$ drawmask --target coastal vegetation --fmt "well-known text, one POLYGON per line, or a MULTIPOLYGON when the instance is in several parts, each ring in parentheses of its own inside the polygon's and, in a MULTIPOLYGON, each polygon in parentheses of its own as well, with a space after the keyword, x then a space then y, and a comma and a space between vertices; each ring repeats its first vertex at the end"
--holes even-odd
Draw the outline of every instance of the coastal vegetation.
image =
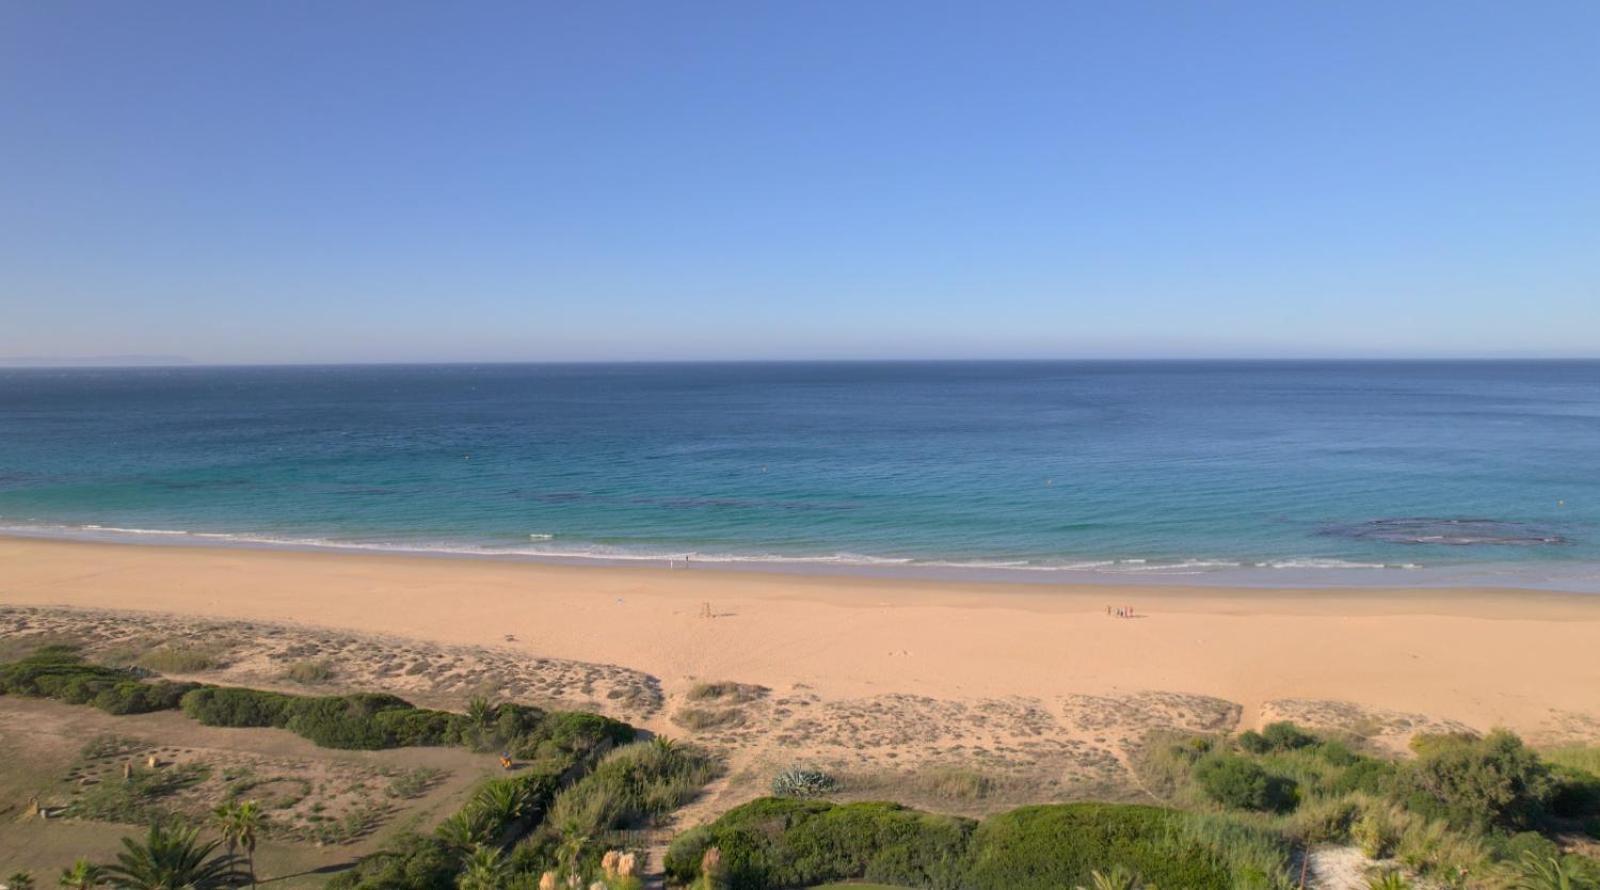
POLYGON ((717 849, 721 883, 730 888, 786 888, 859 878, 899 886, 936 890, 1067 887, 1092 880, 1092 873, 1118 863, 1160 886, 1230 889, 1243 880, 1247 886, 1287 886, 1290 845, 1265 830, 1217 823, 1206 816, 1147 806, 1089 803, 1024 807, 979 821, 926 813, 887 803, 834 804, 823 801, 768 798, 736 808, 709 825, 686 833, 674 841, 665 859, 668 876, 685 884, 698 878, 708 849, 717 849))
POLYGON ((524 705, 475 701, 466 714, 421 708, 396 696, 379 693, 313 696, 154 679, 140 669, 91 664, 69 646, 47 646, 19 660, 0 665, 0 693, 51 699, 71 704, 89 704, 115 715, 177 709, 203 725, 223 727, 273 727, 287 729, 322 747, 365 750, 418 746, 460 745, 475 750, 507 749, 519 758, 539 757, 548 747, 569 744, 575 736, 594 735, 617 745, 634 737, 632 727, 599 715, 580 712, 550 712, 524 705))
MULTIPOLYGON (((861 801, 849 775, 803 765, 781 770, 769 782, 774 796, 742 804, 672 839, 663 866, 677 885, 734 890, 773 890, 867 880, 891 887, 960 890, 1100 887, 1283 888, 1298 886, 1302 863, 1329 845, 1360 851, 1373 887, 1464 887, 1496 890, 1600 887, 1600 749, 1576 746, 1537 752, 1508 731, 1415 734, 1409 756, 1395 757, 1360 739, 1278 722, 1256 731, 1147 735, 1132 766, 1149 804, 1086 802, 1025 806, 974 818, 914 809, 892 802, 861 801)), ((639 887, 642 830, 665 842, 662 825, 725 769, 720 758, 698 747, 657 738, 640 742, 628 724, 586 711, 552 711, 474 696, 460 712, 422 708, 388 693, 311 695, 166 680, 136 662, 124 667, 93 663, 71 648, 51 644, 0 666, 0 693, 92 706, 113 715, 168 710, 208 726, 286 729, 325 749, 366 751, 442 746, 501 753, 506 772, 453 795, 423 823, 406 823, 330 880, 331 890, 487 890, 597 884, 610 890, 639 887)), ((127 841, 118 862, 84 860, 64 869, 63 886, 159 887, 129 874, 154 862, 182 862, 196 886, 231 887, 255 880, 255 846, 262 836, 292 842, 341 843, 373 833, 385 802, 427 794, 440 773, 404 760, 391 771, 339 778, 340 788, 367 782, 366 802, 324 815, 315 799, 329 783, 172 756, 118 733, 87 741, 62 817, 157 827, 127 841)), ((944 763, 915 774, 941 800, 978 800, 996 778, 944 763)), ((706 683, 692 691, 697 703, 759 700, 765 689, 706 683)))
POLYGON ((1087 887, 1284 888, 1300 886, 1296 867, 1314 847, 1352 844, 1373 862, 1371 887, 1406 888, 1423 879, 1438 887, 1561 889, 1600 887, 1600 861, 1581 852, 1600 836, 1600 749, 1566 748, 1542 757, 1511 733, 1418 735, 1410 758, 1397 760, 1358 750, 1359 745, 1283 723, 1231 737, 1220 734, 1152 738, 1137 769, 1163 806, 1081 803, 1026 807, 977 820, 920 812, 889 803, 835 803, 793 795, 753 801, 675 839, 666 857, 667 875, 685 885, 761 890, 860 880, 930 890, 1087 887))

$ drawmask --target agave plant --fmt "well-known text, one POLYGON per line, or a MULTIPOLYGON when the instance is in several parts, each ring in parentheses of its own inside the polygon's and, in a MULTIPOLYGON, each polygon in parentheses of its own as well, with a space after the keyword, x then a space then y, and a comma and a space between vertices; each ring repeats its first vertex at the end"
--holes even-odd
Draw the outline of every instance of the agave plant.
POLYGON ((117 863, 106 867, 104 871, 108 882, 120 890, 217 890, 239 886, 247 882, 247 876, 239 869, 236 857, 227 854, 213 855, 221 841, 199 842, 197 829, 158 823, 152 826, 143 842, 130 838, 122 838, 124 851, 118 854, 117 863))
POLYGON ((1512 887, 1516 890, 1577 890, 1580 886, 1577 882, 1576 876, 1555 857, 1540 857, 1530 851, 1524 853, 1520 862, 1520 874, 1512 887))
POLYGON ((1412 884, 1399 871, 1388 870, 1370 879, 1367 883, 1367 890, 1410 890, 1412 884))
POLYGON ((496 781, 485 786, 473 797, 472 808, 478 811, 482 818, 494 825, 505 826, 520 819, 526 814, 532 803, 531 796, 526 786, 515 781, 496 781))
POLYGON ((65 890, 88 890, 102 883, 105 879, 104 870, 99 866, 92 863, 86 858, 80 857, 69 867, 62 870, 58 880, 58 885, 65 890))
POLYGON ((439 837, 454 846, 464 849, 469 849, 477 845, 490 843, 494 829, 483 811, 475 807, 467 807, 444 820, 435 831, 439 837))
POLYGON ((772 779, 771 788, 774 796, 802 798, 816 797, 837 790, 838 783, 833 777, 819 770, 803 768, 791 768, 780 773, 772 779))
POLYGON ((1089 887, 1079 885, 1075 890, 1155 890, 1154 887, 1144 884, 1140 881, 1137 875, 1123 866, 1117 865, 1105 873, 1097 870, 1091 871, 1089 887))

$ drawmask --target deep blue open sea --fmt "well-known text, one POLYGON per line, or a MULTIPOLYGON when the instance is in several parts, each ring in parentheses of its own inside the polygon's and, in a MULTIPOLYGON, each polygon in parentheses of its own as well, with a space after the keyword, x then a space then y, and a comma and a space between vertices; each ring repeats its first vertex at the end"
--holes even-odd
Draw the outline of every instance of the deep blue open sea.
POLYGON ((1600 362, 898 362, 0 370, 0 526, 13 532, 168 543, 237 543, 398 549, 555 559, 686 560, 696 564, 1062 581, 1134 580, 1279 584, 1487 583, 1600 590, 1600 362))

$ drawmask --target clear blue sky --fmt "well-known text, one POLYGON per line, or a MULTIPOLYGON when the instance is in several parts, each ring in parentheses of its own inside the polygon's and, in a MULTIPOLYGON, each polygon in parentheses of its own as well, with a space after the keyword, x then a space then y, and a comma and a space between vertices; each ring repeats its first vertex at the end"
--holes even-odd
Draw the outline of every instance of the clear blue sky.
POLYGON ((866 357, 1600 355, 1600 2, 1443 2, 617 3, 49 2, 0 3, 0 355, 174 354, 205 362, 866 357))

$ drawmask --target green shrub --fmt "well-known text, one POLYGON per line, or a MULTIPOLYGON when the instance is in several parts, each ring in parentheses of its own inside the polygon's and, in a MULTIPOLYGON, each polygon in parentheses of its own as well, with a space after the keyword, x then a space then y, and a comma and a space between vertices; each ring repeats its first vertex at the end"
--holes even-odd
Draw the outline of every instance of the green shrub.
POLYGON ((1549 812, 1559 817, 1571 819, 1582 819, 1600 814, 1600 777, 1586 771, 1562 765, 1555 765, 1549 768, 1554 785, 1548 804, 1549 812))
POLYGON ((1425 741, 1419 747, 1419 758, 1406 769, 1400 783, 1410 807, 1429 815, 1439 815, 1459 827, 1482 830, 1492 827, 1518 829, 1530 826, 1543 814, 1557 787, 1547 766, 1512 733, 1498 729, 1485 738, 1444 737, 1425 741))
POLYGON ((716 762, 699 748, 657 740, 637 742, 609 751, 588 775, 559 793, 551 804, 544 825, 528 843, 530 860, 549 866, 555 864, 557 848, 564 837, 599 837, 610 831, 643 828, 692 799, 720 771, 716 762))
POLYGON ((1276 751, 1294 750, 1314 745, 1319 741, 1316 737, 1302 730, 1292 722, 1280 721, 1268 725, 1259 733, 1248 731, 1241 734, 1238 741, 1241 747, 1250 753, 1261 754, 1276 751))
POLYGON ((1198 763, 1194 771, 1194 779, 1211 799, 1228 808, 1279 812, 1293 809, 1296 803, 1296 788, 1292 781, 1271 775, 1259 765, 1242 757, 1222 754, 1209 756, 1198 763))
POLYGON ((414 724, 408 720, 411 714, 394 715, 382 720, 379 715, 386 711, 416 711, 411 704, 393 695, 372 693, 362 693, 351 695, 296 699, 292 702, 287 728, 322 747, 367 750, 395 747, 404 744, 396 732, 403 729, 425 733, 434 727, 424 719, 414 724))
POLYGON ((18 661, 0 665, 0 692, 55 700, 70 704, 87 704, 116 715, 141 713, 174 708, 185 693, 197 687, 195 683, 145 682, 141 671, 87 664, 73 648, 62 646, 47 646, 18 661))
POLYGON ((153 683, 131 680, 125 680, 99 690, 89 703, 101 710, 114 715, 124 715, 176 709, 185 695, 198 688, 199 684, 187 682, 177 683, 162 680, 153 683))
POLYGON ((1151 807, 1097 804, 1027 807, 985 820, 974 837, 971 885, 982 890, 1007 890, 1011 888, 1063 888, 1088 883, 1093 870, 1121 864, 1157 887, 1180 887, 1195 890, 1230 890, 1235 882, 1225 859, 1196 843, 1176 840, 1183 814, 1151 807))
POLYGON ((1353 751, 1343 742, 1336 740, 1321 741, 1316 747, 1316 754, 1324 761, 1334 766, 1343 767, 1353 766, 1364 759, 1353 751))
POLYGON ((762 799, 731 810, 709 826, 681 835, 669 848, 666 859, 667 873, 682 884, 696 877, 704 850, 715 845, 720 851, 727 885, 731 888, 769 888, 803 886, 862 877, 886 883, 933 888, 959 887, 974 823, 969 820, 923 814, 890 804, 868 803, 838 806, 818 801, 762 799))
POLYGON ((679 836, 669 848, 665 865, 670 878, 684 884, 695 879, 703 853, 712 846, 720 851, 726 887, 736 890, 762 890, 857 879, 934 890, 1055 890, 1088 883, 1092 871, 1121 864, 1155 885, 1200 890, 1284 885, 1285 845, 1266 832, 1224 821, 1144 806, 1085 804, 1027 807, 974 824, 971 820, 925 814, 887 803, 830 804, 822 801, 768 798, 738 807, 712 823, 679 836))
POLYGON ((330 890, 454 890, 456 873, 461 865, 462 851, 437 836, 410 834, 401 837, 379 852, 363 858, 353 867, 335 876, 326 886, 330 890))
POLYGON ((207 687, 197 688, 182 697, 181 706, 186 715, 204 725, 226 727, 281 727, 287 724, 295 697, 283 694, 235 687, 207 687))
POLYGON ((574 753, 592 753, 633 741, 636 731, 629 725, 600 715, 584 712, 551 712, 514 743, 512 750, 517 758, 529 760, 564 760, 574 753))
POLYGON ((1345 769, 1324 789, 1326 793, 1343 796, 1357 791, 1375 796, 1384 796, 1394 791, 1398 767, 1393 763, 1373 758, 1362 757, 1345 769))

